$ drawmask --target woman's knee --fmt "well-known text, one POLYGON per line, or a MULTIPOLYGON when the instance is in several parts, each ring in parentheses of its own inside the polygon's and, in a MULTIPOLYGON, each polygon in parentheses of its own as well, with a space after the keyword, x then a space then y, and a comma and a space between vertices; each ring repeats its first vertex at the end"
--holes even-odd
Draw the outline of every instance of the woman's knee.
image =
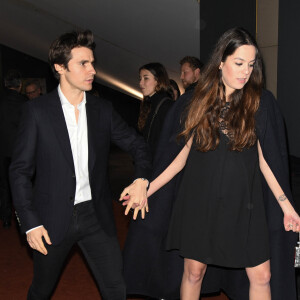
POLYGON ((269 284, 271 279, 271 275, 270 268, 267 266, 259 266, 261 267, 256 267, 249 273, 248 271, 248 274, 249 280, 251 284, 260 285, 267 285, 269 284))
POLYGON ((184 272, 186 277, 190 283, 197 284, 195 283, 201 282, 204 276, 206 271, 207 265, 204 264, 193 260, 188 259, 190 260, 185 260, 184 272))
POLYGON ((255 279, 256 283, 260 285, 266 285, 270 283, 271 277, 271 272, 268 270, 264 270, 266 271, 262 271, 258 273, 255 279))

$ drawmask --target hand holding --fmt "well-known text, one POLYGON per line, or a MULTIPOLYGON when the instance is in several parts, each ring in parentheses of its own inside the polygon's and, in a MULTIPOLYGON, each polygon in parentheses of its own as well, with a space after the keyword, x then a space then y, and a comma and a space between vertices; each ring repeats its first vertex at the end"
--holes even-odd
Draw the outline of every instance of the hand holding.
POLYGON ((134 209, 133 219, 137 219, 136 218, 138 214, 139 210, 141 210, 141 215, 144 220, 145 215, 145 211, 149 212, 148 208, 147 199, 147 191, 148 181, 140 179, 137 179, 130 185, 124 189, 120 196, 120 201, 121 201, 125 200, 123 204, 124 206, 127 205, 126 209, 125 210, 125 215, 129 214, 130 209, 134 209))
POLYGON ((50 245, 52 244, 49 236, 47 230, 43 227, 45 226, 40 226, 27 233, 27 239, 28 243, 32 249, 36 250, 45 255, 49 254, 48 253, 43 242, 42 238, 43 236, 45 240, 48 245, 50 245))

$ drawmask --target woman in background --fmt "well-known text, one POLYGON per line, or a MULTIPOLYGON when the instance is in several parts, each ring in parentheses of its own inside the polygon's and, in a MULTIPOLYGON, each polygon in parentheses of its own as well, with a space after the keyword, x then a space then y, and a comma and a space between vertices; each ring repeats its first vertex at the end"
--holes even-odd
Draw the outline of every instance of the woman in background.
POLYGON ((170 87, 170 83, 167 72, 163 65, 159 63, 150 63, 140 67, 139 72, 140 88, 144 98, 141 104, 138 126, 150 148, 152 155, 154 156, 162 127, 167 113, 172 104, 172 93, 170 87))
POLYGON ((173 100, 176 101, 181 95, 178 85, 175 80, 171 79, 170 80, 170 85, 173 92, 173 100))

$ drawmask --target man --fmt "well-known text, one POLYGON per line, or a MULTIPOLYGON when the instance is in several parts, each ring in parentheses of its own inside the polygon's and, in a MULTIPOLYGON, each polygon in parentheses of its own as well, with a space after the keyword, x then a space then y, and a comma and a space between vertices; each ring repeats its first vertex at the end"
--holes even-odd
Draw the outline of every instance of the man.
POLYGON ((186 92, 190 90, 190 89, 194 89, 197 84, 198 81, 200 76, 200 70, 203 66, 203 65, 199 59, 195 57, 190 56, 186 56, 180 60, 181 70, 181 74, 180 79, 181 79, 186 92))
POLYGON ((131 195, 139 201, 145 201, 148 181, 143 178, 148 176, 150 169, 150 161, 146 144, 120 117, 113 109, 111 103, 93 96, 85 92, 92 89, 92 83, 95 75, 93 50, 95 46, 92 32, 66 33, 52 43, 49 53, 49 62, 59 82, 58 89, 51 93, 40 98, 28 102, 25 107, 17 138, 10 170, 10 176, 14 202, 22 230, 26 232, 29 245, 33 249, 34 277, 28 293, 28 299, 49 299, 60 274, 64 262, 73 244, 78 243, 93 273, 103 299, 118 300, 127 298, 123 277, 121 253, 116 236, 107 172, 109 150, 111 141, 131 153, 135 160, 136 173, 134 178, 138 178, 131 186, 131 195))
POLYGON ((5 90, 0 96, 0 141, 1 139, 0 155, 0 216, 3 222, 3 228, 11 228, 12 209, 11 192, 9 184, 9 166, 11 161, 12 147, 16 134, 22 107, 26 100, 20 93, 22 85, 22 80, 20 72, 16 70, 9 70, 4 79, 5 90))
POLYGON ((26 95, 30 101, 42 95, 42 93, 40 83, 38 80, 29 80, 25 85, 25 91, 26 95))

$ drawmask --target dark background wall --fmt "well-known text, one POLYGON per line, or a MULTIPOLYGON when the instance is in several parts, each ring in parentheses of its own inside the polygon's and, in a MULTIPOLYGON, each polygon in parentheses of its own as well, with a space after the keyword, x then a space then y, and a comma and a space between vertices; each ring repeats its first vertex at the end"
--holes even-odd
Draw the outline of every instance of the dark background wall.
POLYGON ((290 0, 279 0, 279 11, 278 64, 278 73, 277 96, 285 119, 287 130, 289 149, 290 154, 300 158, 300 94, 299 90, 300 80, 299 72, 300 68, 300 41, 299 37, 300 21, 299 15, 300 11, 300 1, 290 0))
POLYGON ((201 61, 205 63, 209 57, 210 53, 221 34, 226 31, 226 30, 236 26, 245 28, 247 30, 255 37, 256 29, 256 0, 215 0, 201 0, 200 3, 200 57, 201 61))
MULTIPOLYGON (((48 63, 35 58, 0 44, 0 66, 1 90, 3 87, 3 78, 9 69, 16 69, 20 71, 23 78, 44 78, 46 82, 46 89, 48 93, 58 86, 58 83, 52 73, 51 69, 48 63)), ((136 127, 138 117, 140 101, 134 98, 120 92, 107 87, 95 82, 93 83, 93 89, 97 91, 101 97, 112 102, 113 105, 116 110, 130 126, 136 127)))

